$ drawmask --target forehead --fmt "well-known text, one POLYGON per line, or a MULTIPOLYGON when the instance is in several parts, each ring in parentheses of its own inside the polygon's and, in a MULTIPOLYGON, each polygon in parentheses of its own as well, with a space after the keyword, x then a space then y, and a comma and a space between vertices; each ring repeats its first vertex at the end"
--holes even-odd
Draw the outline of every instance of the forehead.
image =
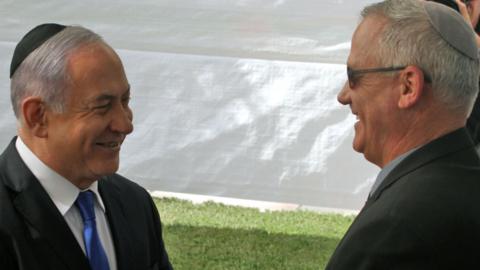
POLYGON ((88 75, 93 75, 107 72, 113 68, 117 68, 121 67, 123 72, 123 67, 120 60, 114 51, 107 45, 100 43, 91 43, 82 46, 72 51, 68 57, 68 69, 72 78, 77 78, 79 79, 84 78, 88 75))
POLYGON ((384 27, 387 22, 386 18, 379 16, 369 16, 362 20, 356 29, 353 35, 351 49, 348 61, 348 64, 353 67, 365 66, 366 63, 370 63, 374 61, 375 52, 378 47, 378 43, 382 32, 384 27))
POLYGON ((69 57, 67 66, 73 88, 73 95, 95 95, 97 92, 106 91, 114 92, 119 91, 126 91, 128 88, 128 82, 121 62, 118 56, 111 48, 104 44, 100 43, 91 43, 83 46, 73 51, 69 57))

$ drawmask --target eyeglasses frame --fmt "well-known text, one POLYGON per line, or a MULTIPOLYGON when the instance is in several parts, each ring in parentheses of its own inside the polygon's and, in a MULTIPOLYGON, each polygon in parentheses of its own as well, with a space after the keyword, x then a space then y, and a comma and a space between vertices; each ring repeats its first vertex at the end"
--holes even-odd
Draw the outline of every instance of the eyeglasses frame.
POLYGON ((355 79, 358 75, 362 75, 370 73, 383 73, 388 72, 399 71, 404 69, 408 66, 402 66, 382 67, 377 68, 359 69, 353 69, 348 66, 347 67, 347 72, 348 82, 351 89, 355 88, 355 79))
MULTIPOLYGON (((352 90, 355 86, 356 83, 354 78, 360 75, 371 73, 381 73, 399 71, 404 69, 408 66, 401 66, 381 67, 377 68, 359 69, 353 69, 347 65, 347 74, 349 86, 352 90)), ((431 81, 429 77, 429 76, 424 73, 424 78, 426 82, 430 83, 431 81)))

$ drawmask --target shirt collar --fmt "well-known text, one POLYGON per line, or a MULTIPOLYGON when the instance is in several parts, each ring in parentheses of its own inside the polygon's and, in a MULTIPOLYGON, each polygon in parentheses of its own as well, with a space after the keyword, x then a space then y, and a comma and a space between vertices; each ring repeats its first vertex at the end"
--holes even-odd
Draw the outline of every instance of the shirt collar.
POLYGON ((385 166, 382 169, 377 176, 377 177, 373 185, 369 194, 372 195, 378 188, 390 172, 398 165, 407 157, 416 150, 418 149, 418 147, 413 149, 412 149, 394 159, 385 166))
POLYGON ((20 137, 17 137, 16 144, 16 148, 21 158, 46 191, 62 215, 64 215, 72 206, 81 191, 91 190, 95 195, 97 201, 101 209, 105 212, 105 208, 101 197, 98 190, 98 181, 93 182, 91 186, 84 190, 81 190, 74 185, 68 180, 53 170, 40 160, 25 144, 20 137))

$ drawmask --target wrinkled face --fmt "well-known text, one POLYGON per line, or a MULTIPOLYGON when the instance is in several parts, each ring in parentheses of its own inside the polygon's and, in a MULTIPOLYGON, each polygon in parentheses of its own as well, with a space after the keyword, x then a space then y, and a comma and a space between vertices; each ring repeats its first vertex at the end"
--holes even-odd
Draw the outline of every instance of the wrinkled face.
POLYGON ((47 147, 51 152, 50 163, 56 171, 74 183, 87 182, 97 180, 101 176, 112 174, 117 171, 119 164, 119 152, 126 135, 132 132, 132 112, 129 107, 130 89, 121 61, 112 49, 103 44, 97 43, 83 46, 73 52, 68 60, 68 67, 72 83, 65 100, 65 110, 62 114, 48 110, 48 134, 47 147))
MULTIPOLYGON (((349 105, 353 114, 357 116, 357 121, 354 126, 355 132, 353 147, 356 151, 363 153, 366 159, 375 164, 381 166, 382 158, 394 124, 393 118, 391 117, 393 109, 396 105, 393 83, 397 77, 383 73, 369 73, 357 76, 355 82, 353 89, 346 83, 341 91, 338 95, 338 101, 344 105, 349 105)), ((376 42, 381 31, 383 19, 376 17, 367 17, 358 27, 353 37, 351 49, 347 64, 351 69, 362 69, 377 68, 381 66, 374 59, 376 42)))

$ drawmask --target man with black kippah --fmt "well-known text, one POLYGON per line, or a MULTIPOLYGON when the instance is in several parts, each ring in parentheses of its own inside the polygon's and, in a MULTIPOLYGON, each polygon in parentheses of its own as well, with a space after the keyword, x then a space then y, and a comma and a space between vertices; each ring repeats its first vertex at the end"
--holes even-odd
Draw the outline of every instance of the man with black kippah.
POLYGON ((459 269, 480 269, 480 259, 478 245, 480 241, 480 159, 465 126, 478 92, 479 56, 473 29, 459 14, 447 7, 436 3, 418 0, 388 0, 366 7, 362 13, 362 19, 353 36, 347 67, 348 81, 338 95, 338 102, 349 107, 356 118, 353 148, 382 169, 373 185, 365 205, 353 222, 334 252, 326 269, 331 270, 416 269, 420 270, 459 269))
POLYGON ((172 269, 163 243, 160 219, 154 203, 146 190, 116 173, 119 165, 119 152, 126 135, 132 132, 132 112, 129 106, 130 88, 121 61, 116 53, 98 35, 83 27, 54 24, 44 24, 36 27, 26 34, 16 47, 11 65, 11 97, 13 109, 18 122, 17 135, 0 157, 0 270, 16 269, 31 270, 39 269, 112 270, 172 269))

